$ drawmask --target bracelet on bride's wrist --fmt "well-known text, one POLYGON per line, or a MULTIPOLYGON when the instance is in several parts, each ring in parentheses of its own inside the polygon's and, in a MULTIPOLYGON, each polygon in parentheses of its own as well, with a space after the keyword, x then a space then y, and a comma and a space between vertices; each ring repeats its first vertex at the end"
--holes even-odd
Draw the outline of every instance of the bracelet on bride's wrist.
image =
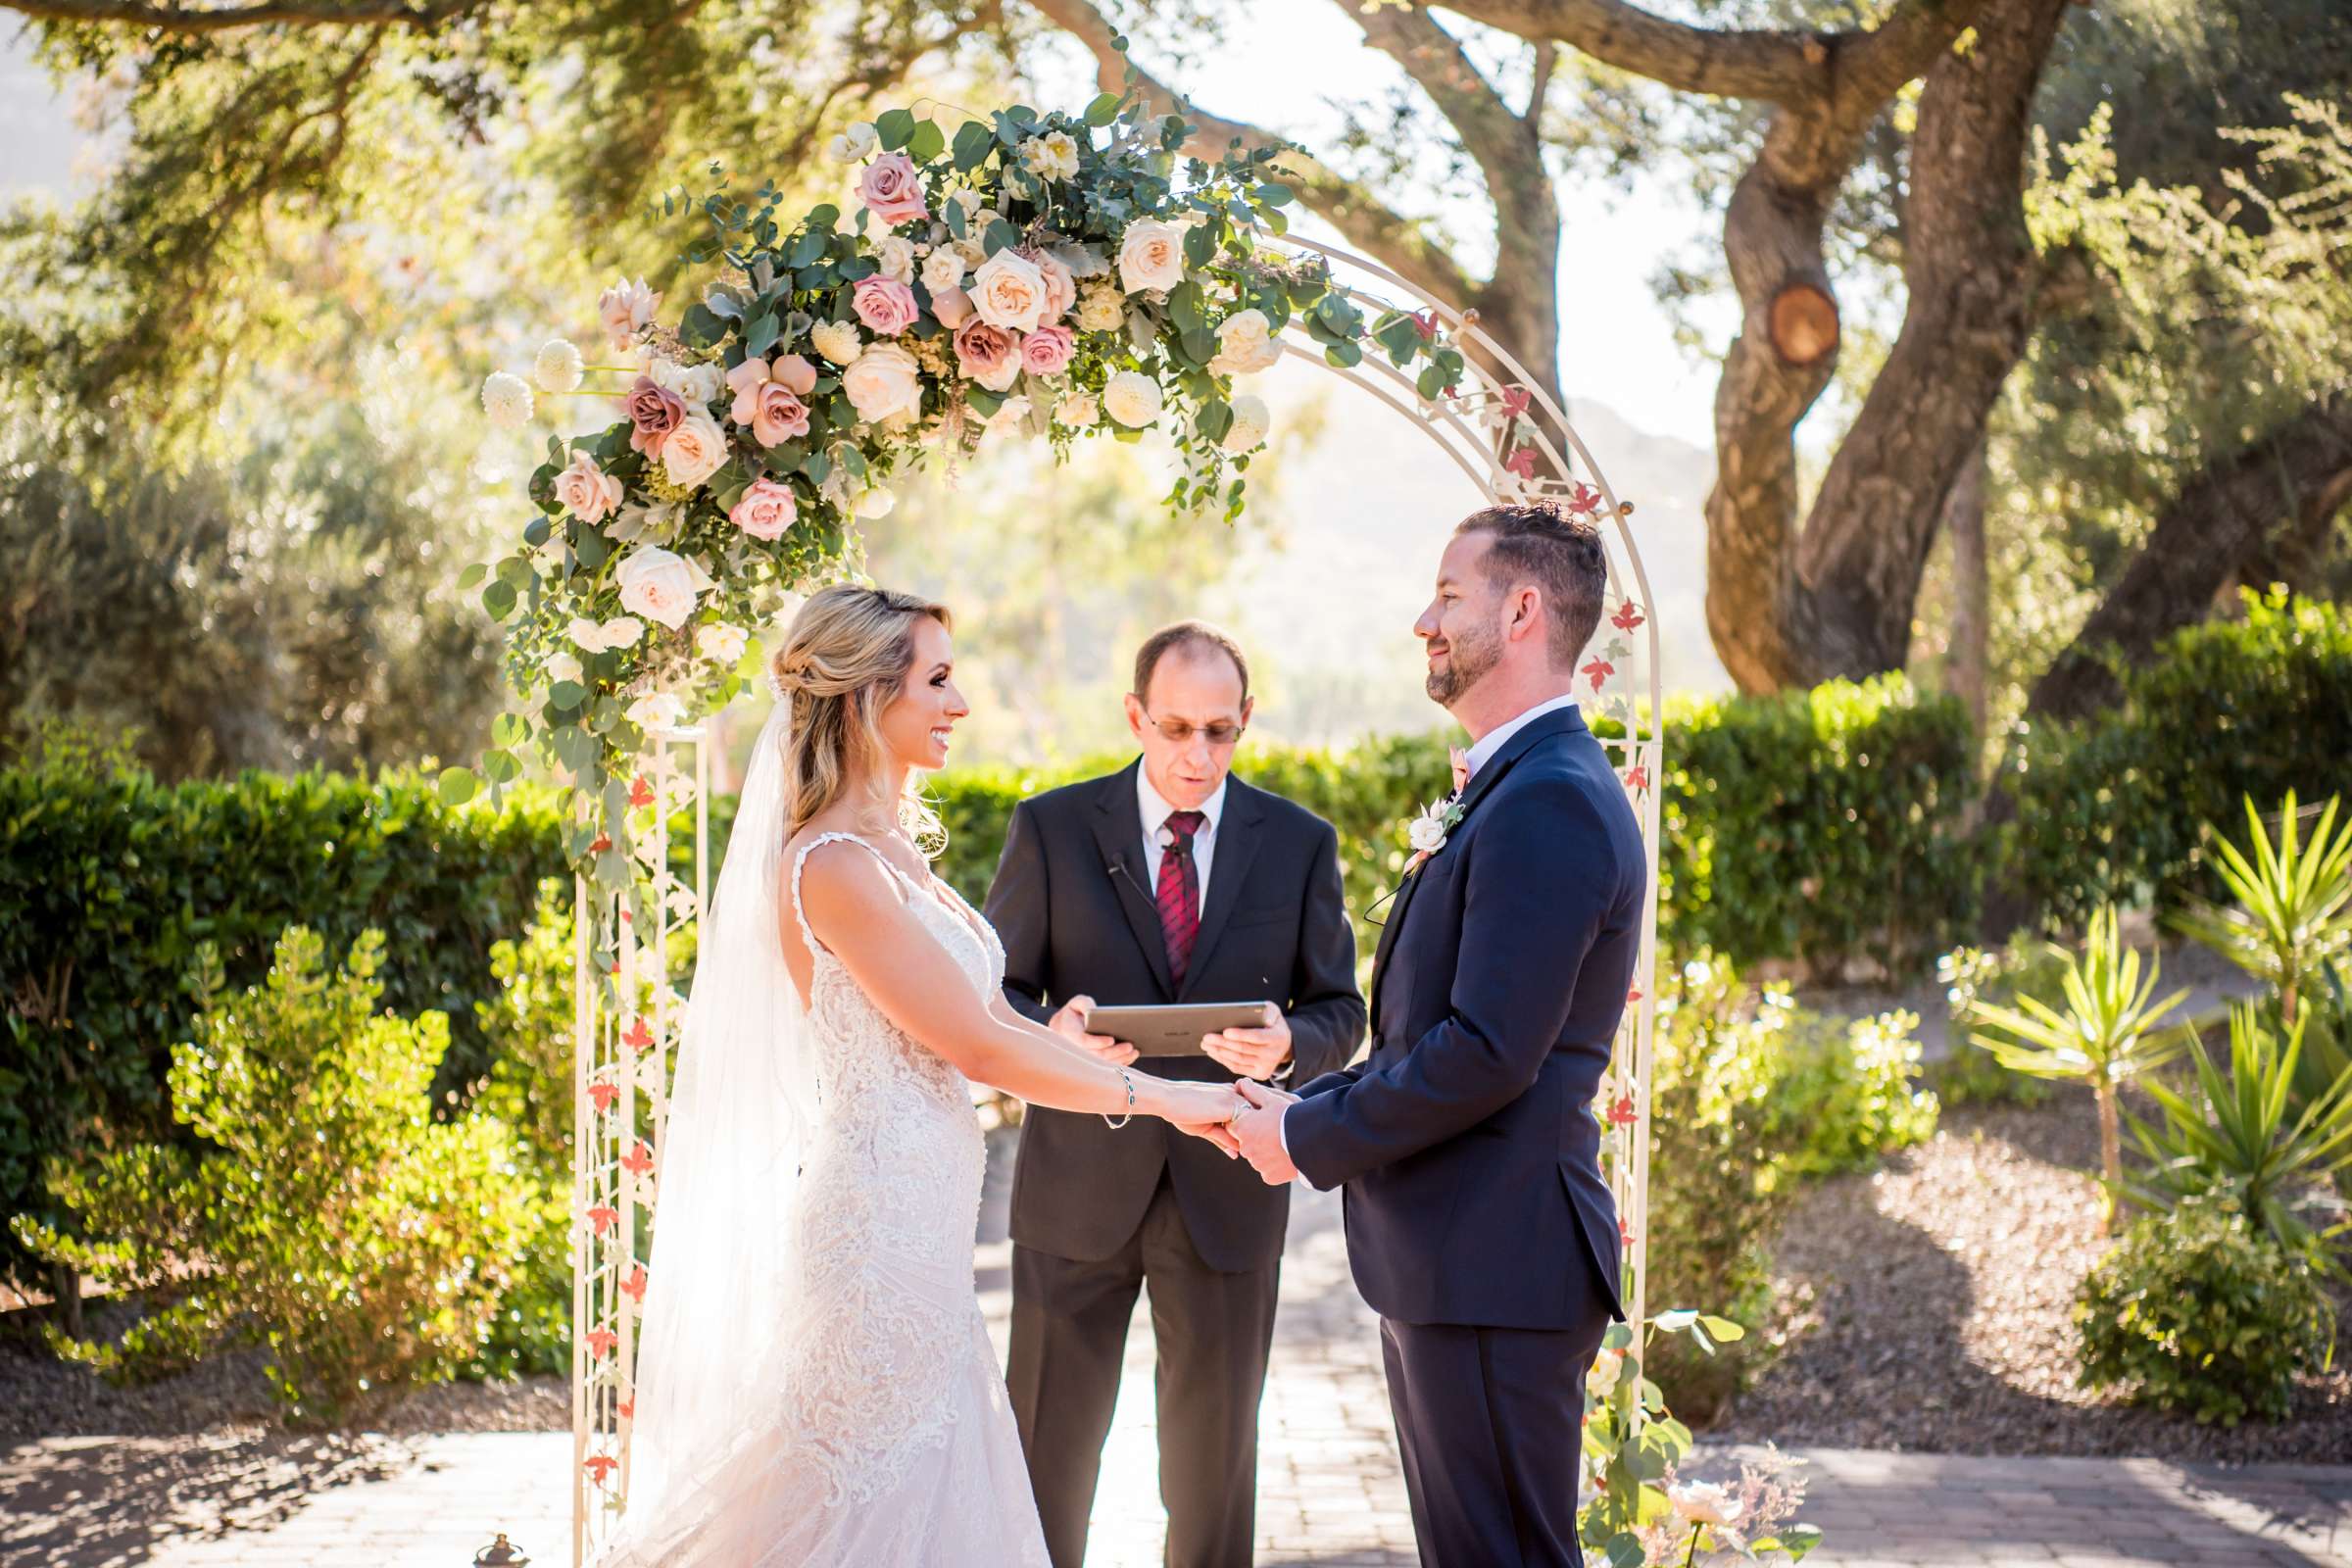
POLYGON ((1107 1112, 1102 1117, 1112 1130, 1123 1128, 1131 1120, 1135 1112, 1136 1101, 1135 1085, 1132 1076, 1125 1067, 1116 1067, 1116 1071, 1125 1089, 1126 1099, 1126 1109, 1118 1120, 1113 1121, 1107 1112))

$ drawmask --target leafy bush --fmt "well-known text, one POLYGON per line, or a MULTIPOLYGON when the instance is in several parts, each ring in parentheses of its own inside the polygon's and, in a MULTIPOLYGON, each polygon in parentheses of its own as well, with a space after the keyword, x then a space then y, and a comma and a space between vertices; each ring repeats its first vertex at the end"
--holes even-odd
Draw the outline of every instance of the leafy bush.
POLYGON ((2296 1373, 2327 1363, 2332 1335, 2332 1311, 2312 1269, 2223 1198, 2194 1198, 2133 1223, 2086 1279, 2079 1294, 2076 1318, 2082 1337, 2081 1382, 2090 1389, 2125 1387, 2134 1401, 2190 1413, 2196 1420, 2232 1426, 2249 1414, 2278 1419, 2289 1415, 2296 1373))
MULTIPOLYGON (((2061 948, 2018 932, 1998 951, 1963 946, 1937 959, 1937 980, 1945 987, 1949 1018, 1965 1019, 1979 1003, 2012 1006, 2019 995, 2060 995, 2066 956, 2061 948)), ((1927 1067, 1924 1077, 1943 1106, 1993 1103, 2039 1104, 2055 1092, 2049 1080, 2009 1070, 1990 1052, 1956 1048, 1927 1067)))
POLYGON ((450 1376, 480 1348, 528 1232, 528 1186, 514 1164, 510 1129, 486 1115, 433 1123, 428 1090, 450 1041, 446 1016, 429 1010, 414 1021, 376 1011, 383 936, 370 930, 355 943, 342 972, 328 972, 318 935, 296 926, 280 937, 266 981, 233 997, 212 997, 190 1041, 174 1048, 169 1083, 174 1118, 204 1142, 199 1153, 174 1144, 141 1143, 76 1162, 53 1161, 50 1190, 79 1220, 76 1236, 21 1216, 15 1231, 35 1253, 120 1287, 167 1298, 113 1345, 51 1336, 59 1352, 124 1379, 170 1371, 224 1347, 256 1342, 268 1349, 270 1382, 296 1420, 328 1420, 366 1409, 414 1383, 450 1376))
MULTIPOLYGON (((1761 1325, 1770 1307, 1769 1242, 1797 1193, 1799 1178, 1866 1164, 1884 1152, 1923 1140, 1935 1129, 1936 1102, 1910 1085, 1917 1053, 1901 1014, 1838 1025, 1795 1006, 1784 991, 1755 992, 1723 960, 1702 956, 1662 977, 1650 1102, 1649 1299, 1669 1308, 1701 1302, 1746 1329, 1761 1325)), ((1647 1368, 1678 1407, 1703 1422, 1755 1367, 1759 1341, 1753 1337, 1713 1354, 1680 1338, 1660 1342, 1647 1368)))
POLYGON ((1975 917, 1975 853, 1963 834, 1964 815, 1975 797, 1974 742, 1963 707, 1953 698, 1922 696, 1898 674, 1861 683, 1837 682, 1780 696, 1679 703, 1670 710, 1662 819, 1669 860, 1661 887, 1661 921, 1680 951, 1713 950, 1743 962, 1791 957, 1832 978, 1862 957, 1894 975, 1912 974, 1958 939, 1975 917))
POLYGON ((2190 626, 2167 640, 2156 662, 2125 674, 2125 703, 2086 724, 2037 727, 2014 749, 1998 784, 2016 807, 2001 856, 2027 904, 2052 926, 2079 926, 2103 903, 2178 907, 2192 895, 2218 896, 2222 890, 2210 871, 2207 824, 2236 821, 2242 798, 2277 802, 2292 789, 2319 800, 2342 788, 2342 759, 2352 755, 2352 616, 2335 604, 2296 600, 2278 590, 2245 596, 2246 618, 2190 626))

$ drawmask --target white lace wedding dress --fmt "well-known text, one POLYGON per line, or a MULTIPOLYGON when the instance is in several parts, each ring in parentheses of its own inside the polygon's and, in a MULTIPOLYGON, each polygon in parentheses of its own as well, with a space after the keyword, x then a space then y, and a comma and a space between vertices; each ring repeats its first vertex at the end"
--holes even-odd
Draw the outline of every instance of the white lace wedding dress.
MULTIPOLYGON (((785 1233, 731 1232, 754 1261, 686 1256, 728 1233, 708 1223, 737 1206, 722 1190, 676 1191, 665 1168, 662 1205, 696 1203, 692 1216, 658 1205, 637 1440, 643 1446, 622 1525, 599 1563, 633 1568, 978 1568, 1046 1566, 1048 1558, 1008 1400, 973 1289, 972 1250, 984 1164, 983 1140, 965 1077, 890 1022, 799 917, 813 967, 807 1012, 786 1025, 787 1050, 805 1051, 811 1101, 802 1106, 794 1165, 769 1174, 790 1196, 779 1210, 763 1184, 749 1205, 785 1233), (678 1299, 665 1323, 661 1293, 669 1264, 747 1306, 767 1297, 775 1314, 764 1323, 732 1322, 678 1299), (696 1239, 664 1253, 671 1227, 696 1239)), ((1004 952, 984 918, 943 882, 916 883, 863 838, 828 832, 803 846, 789 867, 796 912, 801 874, 812 850, 842 842, 882 861, 930 936, 948 950, 983 999, 1002 987, 1004 952)), ((703 1128, 672 1120, 672 1139, 726 1128, 742 1080, 699 1085, 703 1128)), ((770 1003, 799 1013, 797 994, 770 1003)))

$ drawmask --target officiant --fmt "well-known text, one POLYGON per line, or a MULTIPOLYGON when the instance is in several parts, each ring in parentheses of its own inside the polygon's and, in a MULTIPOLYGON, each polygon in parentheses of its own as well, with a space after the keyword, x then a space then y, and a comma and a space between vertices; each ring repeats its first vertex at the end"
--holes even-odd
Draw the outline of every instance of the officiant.
MULTIPOLYGON (((1229 774, 1252 710, 1247 659, 1227 634, 1189 620, 1158 631, 1140 648, 1124 710, 1142 756, 1121 771, 1042 794, 1017 806, 984 911, 1006 948, 1005 995, 1009 1004, 1109 1061, 1173 1078, 1302 1083, 1348 1061, 1366 1028, 1333 826, 1300 807, 1229 774), (1097 1004, 1268 1003, 1266 1023, 1203 1036, 1200 1054, 1138 1056, 1132 1045, 1087 1032, 1083 1017, 1097 1004)), ((1253 1558, 1258 1410, 1270 1346, 1290 1195, 1205 1142, 1150 1119, 1127 1122, 1031 1107, 1022 1127, 1011 1206, 1013 1302, 1007 1385, 1054 1568, 1080 1568, 1133 1305, 1148 1281, 1157 1354, 1157 1430, 1170 1568, 1238 1568, 1253 1558)))

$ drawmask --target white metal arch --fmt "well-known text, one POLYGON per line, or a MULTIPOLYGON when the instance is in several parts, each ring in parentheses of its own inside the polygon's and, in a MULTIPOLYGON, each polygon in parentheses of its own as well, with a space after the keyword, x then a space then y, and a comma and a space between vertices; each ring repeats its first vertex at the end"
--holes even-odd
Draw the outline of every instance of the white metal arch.
MULTIPOLYGON (((708 736, 699 727, 655 736, 632 791, 631 845, 653 930, 639 930, 616 903, 615 1010, 600 1006, 582 920, 575 941, 573 1473, 573 1563, 583 1563, 625 1502, 634 1406, 636 1331, 680 1007, 674 961, 707 898, 708 736), (697 811, 690 871, 672 867, 667 820, 690 804, 697 811)), ((1462 383, 1451 396, 1428 401, 1399 369, 1371 351, 1354 367, 1336 367, 1295 321, 1280 340, 1287 354, 1325 368, 1428 434, 1487 501, 1541 496, 1566 500, 1601 519, 1610 574, 1609 613, 1585 662, 1580 691, 1628 789, 1642 832, 1649 871, 1641 955, 1602 1101, 1604 1151, 1624 1228, 1626 1311, 1638 1326, 1645 1313, 1649 1092, 1655 1008, 1654 962, 1660 843, 1659 788, 1664 706, 1654 605, 1630 515, 1563 411, 1514 358, 1476 323, 1374 262, 1301 236, 1259 233, 1255 243, 1290 260, 1329 267, 1336 287, 1372 312, 1409 311, 1468 348, 1462 383), (1533 476, 1504 467, 1514 443, 1544 460, 1533 476), (1517 378, 1500 382, 1479 358, 1517 378)), ((575 883, 575 904, 592 897, 584 883, 575 883)))

